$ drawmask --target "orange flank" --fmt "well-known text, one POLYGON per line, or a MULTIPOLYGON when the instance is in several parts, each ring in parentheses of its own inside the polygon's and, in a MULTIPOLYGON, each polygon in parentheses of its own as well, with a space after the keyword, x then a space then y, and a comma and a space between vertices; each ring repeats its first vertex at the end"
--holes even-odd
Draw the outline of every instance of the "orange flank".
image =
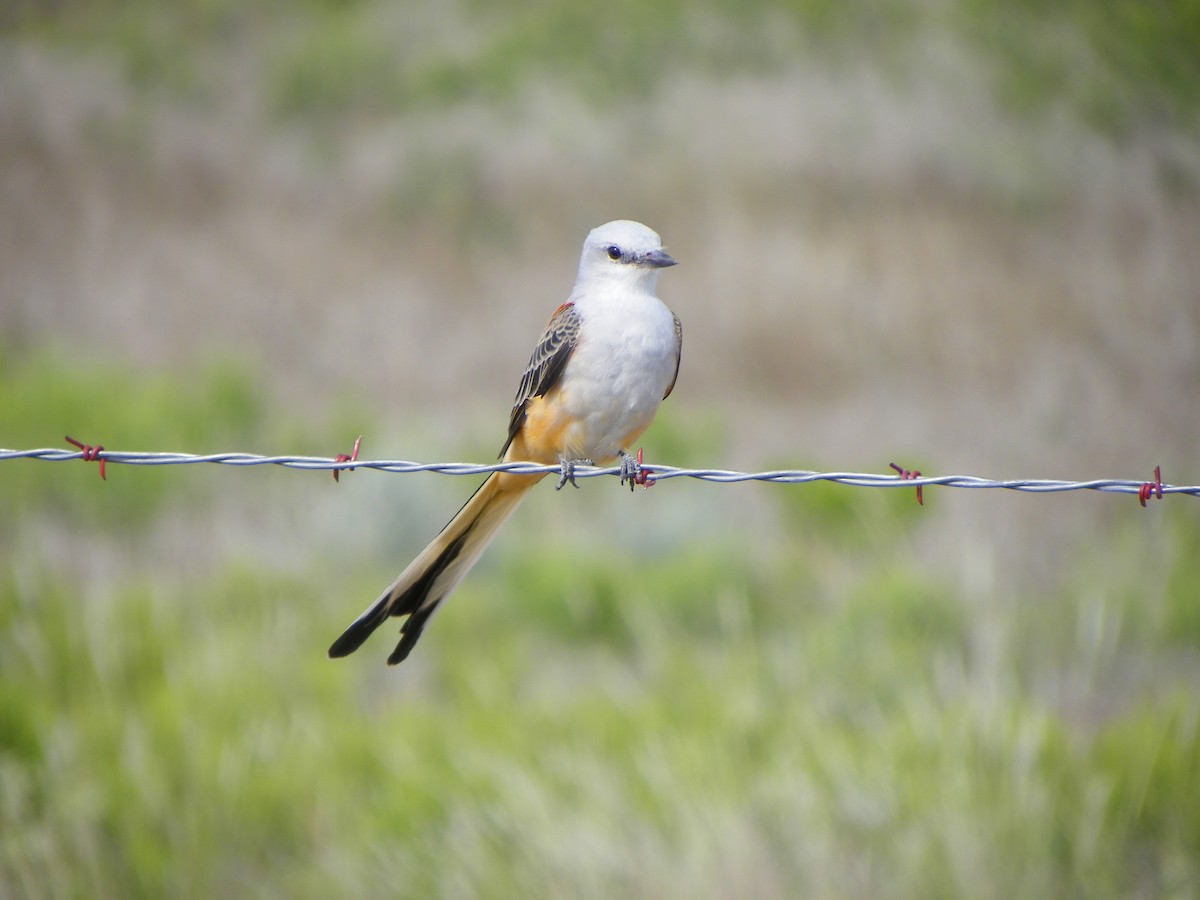
MULTIPOLYGON (((559 464, 563 459, 578 460, 583 458, 581 424, 578 420, 566 414, 558 403, 559 391, 557 386, 544 395, 530 398, 527 402, 524 422, 508 448, 504 458, 511 461, 528 461, 551 465, 559 464)), ((627 433, 620 444, 622 448, 630 448, 646 429, 640 427, 627 433)), ((599 466, 610 465, 615 459, 615 455, 601 459, 591 459, 592 464, 599 466)))
POLYGON ((557 386, 544 395, 530 398, 527 402, 524 422, 505 455, 507 459, 532 461, 552 465, 560 463, 560 448, 566 451, 568 458, 574 458, 570 452, 568 431, 574 427, 578 427, 578 421, 566 414, 558 402, 560 393, 557 386))

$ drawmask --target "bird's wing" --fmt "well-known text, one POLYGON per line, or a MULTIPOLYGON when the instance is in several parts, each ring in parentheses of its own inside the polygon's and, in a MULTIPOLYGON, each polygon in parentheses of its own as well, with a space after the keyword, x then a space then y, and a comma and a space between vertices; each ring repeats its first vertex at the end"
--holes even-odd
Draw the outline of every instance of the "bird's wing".
POLYGON ((535 347, 522 377, 514 399, 507 439, 499 454, 502 458, 518 433, 525 419, 526 408, 531 399, 545 394, 557 383, 577 342, 580 329, 580 319, 573 303, 569 302, 559 306, 550 319, 544 334, 535 347))
POLYGON ((667 387, 663 397, 664 401, 670 395, 675 385, 678 375, 681 361, 682 339, 682 325, 678 316, 673 314, 676 342, 676 361, 675 370, 670 383, 667 387))

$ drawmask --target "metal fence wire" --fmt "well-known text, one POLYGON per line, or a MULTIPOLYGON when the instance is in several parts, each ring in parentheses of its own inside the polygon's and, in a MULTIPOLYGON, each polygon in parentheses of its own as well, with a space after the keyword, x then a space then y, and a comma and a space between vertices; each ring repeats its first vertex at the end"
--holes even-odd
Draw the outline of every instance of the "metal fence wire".
MULTIPOLYGON (((1068 480, 1023 478, 1013 479, 994 479, 970 475, 925 475, 893 465, 896 475, 841 471, 825 472, 797 469, 750 472, 708 468, 686 468, 652 463, 645 465, 651 483, 682 477, 723 484, 754 481, 778 484, 800 484, 828 482, 857 487, 890 488, 921 488, 933 486, 972 489, 998 489, 1037 493, 1048 493, 1085 490, 1138 495, 1143 504, 1151 497, 1179 494, 1200 497, 1200 485, 1175 485, 1163 483, 1157 468, 1154 481, 1119 479, 1068 480)), ((400 474, 425 472, 448 475, 476 476, 497 472, 547 475, 560 473, 561 467, 519 462, 503 462, 488 464, 357 459, 357 442, 354 457, 343 454, 332 458, 289 455, 269 456, 239 452, 196 454, 177 452, 136 452, 107 450, 74 441, 81 449, 46 448, 23 450, 0 449, 0 461, 27 459, 54 462, 78 460, 93 461, 103 463, 152 466, 206 464, 237 466, 275 465, 294 469, 340 471, 367 469, 400 474)), ((580 464, 572 471, 575 479, 621 474, 619 466, 601 467, 580 464)))

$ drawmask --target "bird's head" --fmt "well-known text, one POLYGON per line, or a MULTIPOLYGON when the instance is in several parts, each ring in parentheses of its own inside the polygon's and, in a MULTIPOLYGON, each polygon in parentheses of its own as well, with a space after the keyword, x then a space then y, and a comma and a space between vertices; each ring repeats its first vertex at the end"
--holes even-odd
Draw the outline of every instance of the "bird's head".
POLYGON ((623 282, 653 290, 659 270, 676 264, 676 260, 665 252, 658 234, 646 226, 630 220, 616 220, 597 227, 590 232, 583 245, 578 282, 605 281, 623 282))

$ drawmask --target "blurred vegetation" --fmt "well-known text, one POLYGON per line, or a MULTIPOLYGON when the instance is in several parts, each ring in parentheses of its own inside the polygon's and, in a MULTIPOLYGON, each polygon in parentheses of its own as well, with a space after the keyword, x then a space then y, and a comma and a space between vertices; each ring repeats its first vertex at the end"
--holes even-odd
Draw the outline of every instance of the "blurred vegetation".
MULTIPOLYGON (((6 411, 4 442, 13 447, 66 446, 62 432, 65 422, 75 438, 86 441, 89 435, 103 433, 111 444, 127 448, 199 447, 215 433, 227 434, 233 442, 259 444, 264 437, 264 405, 254 389, 246 367, 231 363, 215 365, 199 376, 144 378, 113 360, 71 360, 52 352, 22 355, 0 352, 0 401, 6 411)), ((7 532, 23 517, 34 517, 47 510, 80 524, 96 524, 95 516, 117 517, 124 528, 146 528, 168 499, 179 502, 179 478, 161 470, 146 469, 146 478, 133 479, 103 494, 104 502, 98 506, 94 471, 51 471, 33 466, 6 484, 5 498, 15 516, 0 524, 0 534, 7 532)), ((202 492, 189 497, 189 502, 204 502, 202 492)))
POLYGON ((849 4, 832 0, 661 2, 615 0, 600 7, 553 0, 533 4, 468 2, 396 6, 371 0, 244 4, 228 0, 193 0, 165 5, 146 0, 111 0, 89 3, 15 3, 0 18, 0 29, 69 48, 111 54, 134 82, 199 101, 231 86, 223 77, 265 84, 267 107, 283 119, 346 118, 511 98, 529 83, 542 81, 571 88, 590 102, 604 105, 652 92, 668 74, 683 69, 720 76, 776 69, 809 57, 828 63, 867 58, 897 74, 902 61, 927 51, 929 36, 949 32, 991 67, 997 95, 1012 109, 1034 114, 1065 109, 1107 133, 1118 134, 1145 128, 1195 128, 1200 104, 1200 5, 1193 0, 1074 2, 1050 5, 1004 0, 886 0, 849 4))
POLYGON ((997 85, 1010 108, 1040 112, 1062 103, 1102 131, 1118 134, 1137 128, 1194 130, 1200 118, 1200 3, 1190 0, 1144 3, 1137 0, 1076 1, 1052 5, 998 0, 968 0, 957 7, 955 19, 976 46, 995 60, 997 85))
MULTIPOLYGON (((1200 885, 1200 635, 1195 626, 1200 583, 1200 525, 1183 504, 1164 505, 1157 578, 1130 571, 1114 580, 1101 560, 1080 559, 1073 583, 980 625, 961 599, 911 562, 906 535, 921 527, 912 496, 826 485, 769 488, 780 526, 771 540, 735 532, 652 551, 614 546, 599 556, 526 527, 500 543, 492 564, 465 584, 403 670, 383 667, 386 634, 352 660, 330 663, 322 651, 348 615, 346 573, 314 562, 286 571, 246 558, 198 576, 112 562, 117 573, 99 588, 71 566, 55 565, 54 538, 15 529, 49 513, 66 529, 149 534, 178 507, 199 501, 184 469, 111 469, 107 484, 89 466, 27 462, 0 466, 0 490, 10 503, 0 564, 0 897, 465 895, 1180 896, 1200 885), (990 638, 1008 645, 995 669, 980 646, 990 638)), ((126 445, 265 443, 306 429, 277 418, 245 370, 223 364, 189 382, 49 356, 4 365, 5 443, 55 444, 65 426, 90 436, 100 406, 106 434, 126 445)), ((242 481, 241 502, 259 505, 259 489, 242 481)), ((1135 533, 1112 555, 1134 559, 1135 533)))
MULTIPOLYGON (((1181 897, 1200 894, 1200 526, 1191 501, 1171 497, 1122 527, 1100 522, 1077 557, 1054 561, 1061 577, 1014 599, 1015 573, 989 573, 970 597, 917 552, 934 514, 903 493, 827 485, 715 487, 668 483, 651 492, 653 527, 595 514, 605 484, 588 482, 569 518, 582 540, 531 518, 507 532, 399 671, 383 666, 393 627, 348 661, 326 660, 327 644, 380 586, 382 515, 327 543, 354 497, 412 490, 407 480, 361 471, 334 488, 326 474, 200 467, 111 467, 104 483, 93 465, 16 461, 0 469, 0 897, 380 896, 1181 897), (291 518, 305 520, 306 544, 284 548, 291 518), (687 516, 686 528, 665 527, 658 513, 687 516), (755 505, 759 528, 743 527, 744 507, 755 505)), ((991 67, 996 94, 1031 117, 1069 111, 1109 135, 1154 128, 1194 129, 1200 102, 1200 24, 1195 1, 1036 4, 995 0, 722 2, 389 5, 374 0, 5 3, 2 39, 110 58, 145 92, 200 105, 251 91, 275 124, 334 123, 520 97, 531 82, 559 85, 598 105, 648 95, 681 68, 720 77, 774 71, 809 57, 835 67, 871 58, 890 72, 944 29, 991 67)), ((0 444, 18 448, 62 445, 62 434, 131 449, 334 453, 328 434, 354 435, 367 414, 344 401, 336 414, 276 404, 253 364, 221 358, 192 371, 152 371, 110 358, 0 345, 0 444)), ((426 205, 437 220, 481 218, 469 159, 434 154, 396 206, 426 205)), ((647 437, 653 457, 688 466, 723 458, 727 438, 720 418, 666 409, 647 437)), ((935 556, 950 566, 977 549, 942 536, 935 556)), ((421 519, 395 502, 392 523, 419 532, 421 519)))
MULTIPOLYGON (((251 364, 233 359, 214 361, 200 371, 145 374, 113 359, 80 359, 56 351, 0 352, 0 404, 5 410, 3 441, 7 447, 66 447, 64 427, 84 443, 103 433, 110 447, 131 450, 179 450, 192 453, 219 452, 231 446, 255 446, 266 452, 295 452, 296 447, 309 447, 314 456, 324 452, 316 442, 317 424, 281 414, 277 406, 267 402, 251 364)), ((0 537, 10 537, 22 518, 50 517, 85 528, 116 519, 123 529, 150 529, 166 505, 185 502, 198 513, 218 497, 202 473, 149 467, 139 469, 137 477, 116 476, 116 484, 101 484, 94 468, 29 466, 5 483, 4 499, 13 516, 0 521, 0 537)), ((326 433, 353 433, 354 424, 362 421, 361 409, 348 400, 341 403, 337 423, 326 423, 326 433)))

